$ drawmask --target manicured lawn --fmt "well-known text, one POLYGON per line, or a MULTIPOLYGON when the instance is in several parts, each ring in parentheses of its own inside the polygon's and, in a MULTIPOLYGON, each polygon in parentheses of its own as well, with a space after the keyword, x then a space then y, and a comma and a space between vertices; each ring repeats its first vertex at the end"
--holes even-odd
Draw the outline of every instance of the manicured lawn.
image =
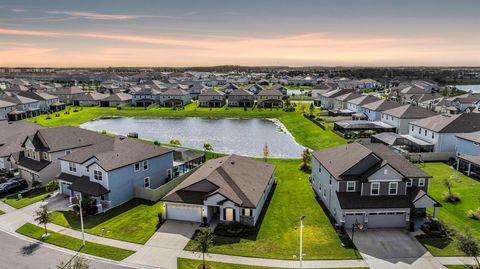
POLYGON ((447 265, 446 267, 449 269, 472 269, 476 268, 475 266, 469 265, 447 265))
POLYGON ((432 255, 441 257, 442 256, 465 256, 457 247, 457 243, 453 239, 447 238, 433 238, 425 236, 416 236, 417 240, 425 246, 432 255))
POLYGON ((5 212, 1 210, 0 211, 0 215, 6 214, 5 213, 5 212))
MULTIPOLYGON (((302 116, 302 105, 297 105, 297 111, 293 112, 285 112, 280 109, 273 109, 253 110, 249 109, 245 111, 241 108, 212 108, 203 108, 197 107, 193 104, 189 104, 182 110, 173 110, 170 108, 160 108, 158 107, 147 110, 140 108, 125 108, 119 111, 115 108, 101 107, 96 107, 70 108, 70 114, 64 114, 64 111, 59 113, 60 117, 55 117, 55 113, 50 115, 51 119, 47 119, 47 115, 43 115, 27 120, 49 127, 54 127, 67 125, 76 126, 96 118, 117 116, 132 117, 202 117, 221 118, 225 117, 242 118, 278 118, 294 136, 297 142, 312 149, 320 149, 345 144, 346 140, 329 130, 323 130, 302 116), (77 112, 73 112, 75 108, 80 110, 77 112)), ((169 141, 159 141, 165 143, 169 141)), ((308 108, 308 104, 304 105, 308 108)))
POLYGON ((118 261, 122 260, 126 258, 134 253, 134 251, 127 250, 109 246, 88 242, 86 242, 85 246, 82 246, 82 240, 54 232, 48 231, 50 235, 45 238, 41 238, 44 233, 44 229, 31 223, 27 223, 15 231, 21 234, 41 241, 68 249, 91 255, 105 258, 118 261))
MULTIPOLYGON (((455 181, 452 191, 457 192, 461 195, 461 202, 453 204, 442 201, 442 196, 447 190, 443 185, 443 180, 449 177, 456 172, 452 167, 444 163, 427 163, 420 167, 433 176, 429 185, 429 193, 433 198, 442 203, 443 207, 438 209, 438 218, 445 224, 459 232, 464 232, 468 227, 476 239, 480 241, 480 220, 473 220, 467 216, 467 211, 473 209, 480 207, 480 182, 474 179, 461 174, 461 181, 455 181)), ((426 246, 430 249, 432 249, 432 253, 437 256, 452 256, 462 254, 454 247, 455 243, 445 244, 445 242, 440 242, 436 241, 437 244, 430 244, 426 246)))
MULTIPOLYGON (((294 255, 298 255, 299 227, 299 219, 300 215, 306 215, 304 233, 303 249, 306 254, 305 259, 353 259, 361 257, 355 249, 342 247, 341 242, 328 218, 317 201, 314 193, 310 187, 308 179, 309 175, 298 170, 299 160, 272 160, 277 166, 276 174, 277 185, 265 215, 256 235, 246 238, 216 237, 215 244, 209 252, 223 254, 254 257, 285 259, 294 259, 294 255)), ((187 250, 195 250, 195 241, 191 240, 186 247, 187 250)))
MULTIPOLYGON (((84 226, 87 233, 114 239, 126 241, 134 243, 143 244, 154 234, 157 229, 159 219, 158 214, 163 212, 163 205, 161 202, 153 203, 135 198, 134 200, 113 209, 103 214, 92 216, 86 216, 84 219, 84 226)), ((73 229, 80 230, 80 218, 72 211, 57 211, 51 213, 52 219, 52 223, 73 229)))
POLYGON ((49 195, 45 188, 36 188, 38 189, 34 189, 22 194, 22 198, 20 199, 19 200, 17 194, 12 195, 2 199, 3 202, 15 208, 19 209, 24 207, 35 203, 40 201, 44 199, 49 195))
MULTIPOLYGON (((234 264, 215 262, 210 262, 210 261, 206 263, 208 264, 210 269, 279 269, 281 268, 270 267, 256 266, 246 265, 234 264)), ((203 262, 200 260, 186 259, 182 258, 178 258, 177 261, 177 269, 196 269, 203 262)), ((359 268, 348 268, 351 269, 361 269, 359 268)), ((335 268, 338 269, 343 269, 341 268, 335 268)), ((342 268, 345 269, 347 268, 342 268)))

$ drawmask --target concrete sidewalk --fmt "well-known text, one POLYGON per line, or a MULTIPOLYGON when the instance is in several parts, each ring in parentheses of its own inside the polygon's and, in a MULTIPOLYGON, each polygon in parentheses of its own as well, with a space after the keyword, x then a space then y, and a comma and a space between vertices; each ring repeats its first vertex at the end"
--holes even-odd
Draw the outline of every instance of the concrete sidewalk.
MULTIPOLYGON (((233 256, 217 254, 206 254, 206 260, 210 261, 227 263, 247 265, 258 266, 272 267, 285 268, 299 268, 299 261, 289 260, 283 260, 259 258, 254 258, 237 256, 233 256)), ((336 268, 369 267, 363 260, 359 259, 355 259, 353 260, 307 260, 302 263, 303 268, 336 268)), ((196 259, 202 259, 201 253, 197 253, 188 251, 181 251, 179 258, 196 259)))

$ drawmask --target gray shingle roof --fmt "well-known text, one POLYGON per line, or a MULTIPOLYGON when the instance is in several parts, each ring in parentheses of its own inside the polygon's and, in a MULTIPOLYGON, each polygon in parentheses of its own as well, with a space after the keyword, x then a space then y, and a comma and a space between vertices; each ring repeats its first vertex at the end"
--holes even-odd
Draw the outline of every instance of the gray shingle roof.
POLYGON ((380 100, 379 98, 371 95, 366 95, 359 97, 349 101, 349 103, 355 104, 358 105, 362 105, 378 101, 380 100))
POLYGON ((477 143, 480 143, 480 130, 479 132, 467 133, 465 133, 457 135, 457 137, 477 143))
POLYGON ((402 104, 393 101, 385 100, 381 100, 377 101, 362 105, 362 107, 375 111, 383 111, 388 110, 402 106, 400 105, 402 104))
POLYGON ((421 107, 410 105, 406 105, 383 111, 383 113, 392 116, 402 119, 418 119, 427 118, 432 116, 439 115, 438 114, 430 110, 425 109, 421 107))
POLYGON ((480 114, 476 113, 463 113, 465 114, 449 115, 438 115, 431 117, 411 122, 412 126, 413 125, 440 133, 468 133, 478 131, 480 131, 480 114))
POLYGON ((46 128, 33 123, 22 121, 18 121, 9 123, 5 121, 0 121, 0 157, 6 157, 13 153, 22 151, 22 145, 25 140, 27 136, 32 135, 39 129, 44 129, 46 128))

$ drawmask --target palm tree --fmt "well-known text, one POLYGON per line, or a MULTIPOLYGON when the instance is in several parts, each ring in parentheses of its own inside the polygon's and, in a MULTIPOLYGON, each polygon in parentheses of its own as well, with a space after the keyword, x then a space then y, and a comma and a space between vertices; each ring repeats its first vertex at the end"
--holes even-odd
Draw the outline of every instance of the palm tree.
POLYGON ((197 251, 202 253, 202 258, 203 262, 202 265, 202 269, 206 269, 205 257, 205 253, 208 253, 209 248, 213 245, 214 236, 213 231, 212 229, 202 229, 197 235, 195 239, 196 240, 198 244, 196 248, 197 251))
POLYGON ((207 143, 206 142, 203 146, 205 153, 205 157, 208 150, 208 152, 211 152, 213 151, 213 146, 211 144, 207 143))
POLYGON ((270 154, 269 148, 267 143, 266 142, 263 148, 264 161, 267 162, 268 160, 268 158, 270 154))
POLYGON ((48 211, 48 207, 47 205, 43 205, 39 207, 41 208, 35 212, 35 218, 34 220, 39 224, 44 226, 45 234, 44 232, 44 236, 45 238, 48 234, 47 228, 47 224, 51 222, 51 217, 49 212, 48 211))

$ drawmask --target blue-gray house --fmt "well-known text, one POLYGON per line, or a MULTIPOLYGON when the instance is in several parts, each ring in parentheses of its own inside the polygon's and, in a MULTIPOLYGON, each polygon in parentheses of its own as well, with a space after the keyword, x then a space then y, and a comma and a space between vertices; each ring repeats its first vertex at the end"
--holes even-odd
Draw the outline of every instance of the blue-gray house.
POLYGON ((81 193, 84 199, 91 199, 91 205, 96 207, 99 213, 103 212, 129 201, 135 197, 135 188, 148 188, 155 189, 173 178, 173 171, 174 155, 173 150, 125 137, 115 137, 98 144, 78 150, 60 158, 61 166, 61 173, 57 176, 62 194, 72 197, 81 193))

